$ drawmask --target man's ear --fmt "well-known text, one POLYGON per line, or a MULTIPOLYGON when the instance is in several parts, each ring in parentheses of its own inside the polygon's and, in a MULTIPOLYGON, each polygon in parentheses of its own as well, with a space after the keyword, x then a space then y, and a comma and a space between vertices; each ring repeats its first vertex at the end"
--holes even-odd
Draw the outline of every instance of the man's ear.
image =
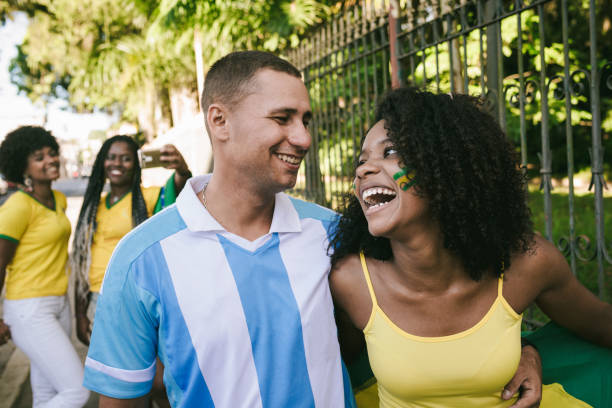
POLYGON ((212 103, 208 108, 206 119, 209 129, 211 138, 216 139, 220 141, 225 141, 229 137, 228 128, 228 112, 225 106, 220 104, 212 103))

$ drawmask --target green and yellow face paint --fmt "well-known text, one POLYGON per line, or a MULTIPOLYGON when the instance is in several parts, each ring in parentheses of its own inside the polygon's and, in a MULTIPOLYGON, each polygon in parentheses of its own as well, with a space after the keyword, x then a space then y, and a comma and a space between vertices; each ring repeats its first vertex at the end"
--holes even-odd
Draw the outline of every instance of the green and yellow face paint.
POLYGON ((402 190, 406 191, 416 184, 415 175, 415 171, 408 168, 403 168, 392 176, 393 178, 402 190))

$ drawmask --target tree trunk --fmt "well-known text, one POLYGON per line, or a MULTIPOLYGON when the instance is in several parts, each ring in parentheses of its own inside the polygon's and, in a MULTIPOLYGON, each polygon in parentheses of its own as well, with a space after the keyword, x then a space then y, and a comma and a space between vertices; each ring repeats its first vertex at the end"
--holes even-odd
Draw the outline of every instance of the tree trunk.
POLYGON ((198 114, 199 110, 198 98, 195 91, 191 87, 185 86, 180 87, 174 87, 169 89, 169 100, 173 126, 180 126, 181 123, 187 119, 189 119, 198 114))
POLYGON ((144 96, 142 106, 138 112, 137 118, 139 130, 142 134, 145 142, 149 142, 156 136, 157 132, 155 120, 155 110, 157 94, 153 80, 149 78, 144 88, 144 96))
POLYGON ((145 142, 151 142, 158 134, 166 132, 172 126, 170 99, 168 95, 169 91, 164 89, 157 89, 154 79, 149 78, 145 84, 143 102, 137 116, 139 130, 142 134, 145 142))
POLYGON ((196 65, 197 87, 198 94, 197 96, 198 104, 201 111, 201 99, 203 90, 204 82, 204 64, 202 56, 202 46, 200 34, 198 28, 194 32, 194 43, 193 41, 194 54, 196 65))

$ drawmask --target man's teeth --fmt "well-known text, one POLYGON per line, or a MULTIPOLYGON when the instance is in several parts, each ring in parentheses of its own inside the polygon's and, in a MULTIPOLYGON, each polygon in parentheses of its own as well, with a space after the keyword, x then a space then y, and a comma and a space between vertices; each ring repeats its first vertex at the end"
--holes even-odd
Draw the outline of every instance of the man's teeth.
POLYGON ((300 163, 301 160, 300 159, 296 157, 283 154, 277 154, 277 158, 278 157, 282 160, 288 163, 296 165, 300 163))

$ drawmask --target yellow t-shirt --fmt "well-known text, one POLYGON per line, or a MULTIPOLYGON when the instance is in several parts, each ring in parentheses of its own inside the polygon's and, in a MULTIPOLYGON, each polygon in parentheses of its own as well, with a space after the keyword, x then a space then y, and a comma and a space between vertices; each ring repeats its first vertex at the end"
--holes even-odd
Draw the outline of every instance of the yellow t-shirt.
POLYGON ((11 262, 7 267, 6 286, 6 298, 11 300, 47 296, 57 296, 66 294, 68 282, 68 275, 66 269, 66 265, 68 254, 68 242, 71 231, 71 225, 65 213, 67 204, 66 197, 60 192, 54 190, 55 209, 51 209, 45 206, 29 195, 21 191, 15 192, 0 208, 0 237, 19 244, 11 262))
MULTIPOLYGON (((111 205, 107 200, 108 194, 102 197, 98 206, 96 218, 97 225, 91 248, 91 264, 89 272, 89 277, 90 291, 99 293, 107 265, 114 249, 121 238, 125 235, 133 228, 132 221, 132 193, 130 191, 115 203, 111 205)), ((141 188, 147 209, 148 216, 152 215, 156 203, 161 189, 160 187, 151 187, 147 188, 141 188)))

